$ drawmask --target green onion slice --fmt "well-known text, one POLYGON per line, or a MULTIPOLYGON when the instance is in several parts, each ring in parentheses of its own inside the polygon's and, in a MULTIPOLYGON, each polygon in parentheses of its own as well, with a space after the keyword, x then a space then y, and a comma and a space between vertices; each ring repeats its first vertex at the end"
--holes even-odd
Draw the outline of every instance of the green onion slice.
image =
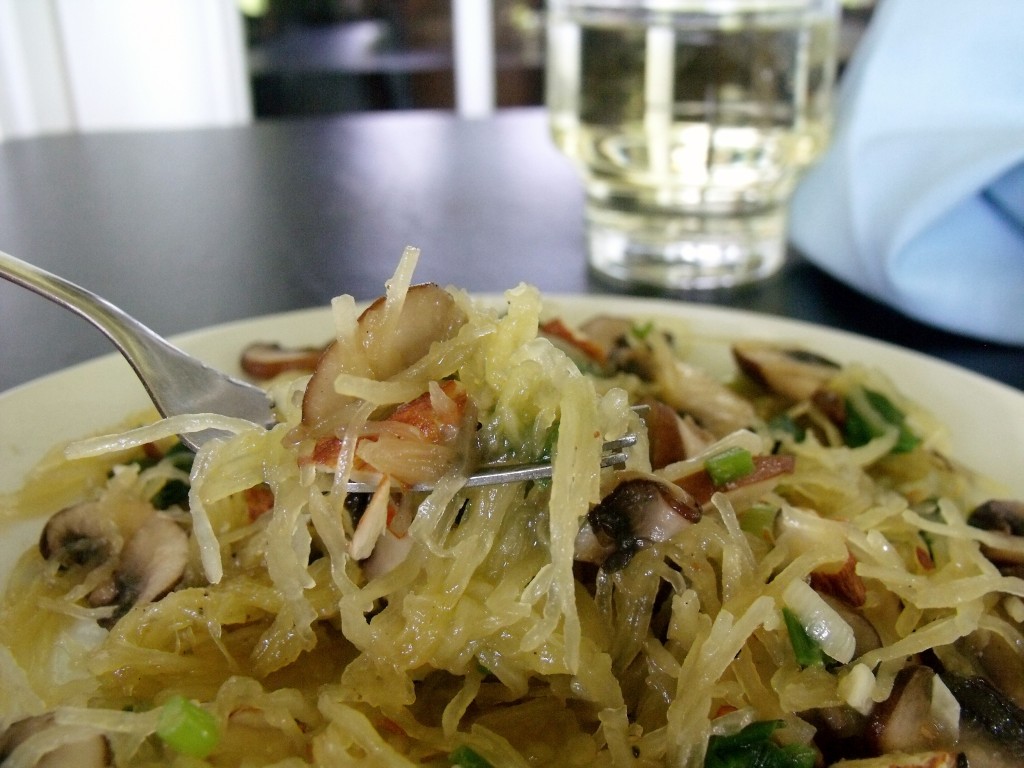
POLYGON ((458 766, 461 768, 493 768, 488 761, 471 748, 465 745, 461 745, 453 750, 449 756, 449 761, 452 766, 458 766))
POLYGON ((743 448, 734 446, 712 455, 705 460, 704 466, 715 486, 720 487, 736 481, 754 472, 755 468, 754 458, 750 451, 743 448))
POLYGON ((219 742, 220 734, 216 717, 196 703, 180 695, 173 695, 163 706, 159 719, 156 732, 159 738, 175 751, 192 757, 203 758, 210 754, 219 742))
POLYGON ((816 757, 815 750, 811 747, 799 744, 779 745, 772 738, 773 731, 785 726, 783 720, 753 722, 734 734, 726 735, 713 735, 709 740, 703 768, 814 768, 816 757))
POLYGON ((815 665, 824 663, 824 655, 818 643, 809 635, 798 617, 790 609, 783 607, 782 613, 796 659, 799 665, 804 668, 815 665))

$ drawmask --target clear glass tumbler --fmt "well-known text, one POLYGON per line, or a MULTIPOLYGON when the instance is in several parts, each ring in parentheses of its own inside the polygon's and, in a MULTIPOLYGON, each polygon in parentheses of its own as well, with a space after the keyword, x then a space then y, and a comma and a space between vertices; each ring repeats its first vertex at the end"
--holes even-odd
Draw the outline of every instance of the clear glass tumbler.
POLYGON ((818 157, 829 138, 841 0, 548 0, 546 97, 554 142, 580 169, 586 188, 586 222, 589 264, 598 274, 617 283, 671 289, 716 288, 737 285, 771 275, 785 259, 788 202, 802 171, 818 157))

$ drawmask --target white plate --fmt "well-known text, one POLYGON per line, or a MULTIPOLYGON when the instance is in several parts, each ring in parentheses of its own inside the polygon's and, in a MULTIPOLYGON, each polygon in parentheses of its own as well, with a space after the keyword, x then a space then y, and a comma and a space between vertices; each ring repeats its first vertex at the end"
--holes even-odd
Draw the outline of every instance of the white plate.
MULTIPOLYGON (((740 338, 757 338, 798 343, 840 362, 862 362, 884 370, 904 394, 927 407, 949 426, 953 456, 1005 485, 1006 493, 1024 499, 1024 393, 936 359, 862 337, 796 321, 734 310, 664 301, 598 296, 562 297, 546 297, 550 310, 572 321, 600 313, 640 318, 658 316, 682 322, 700 341, 694 343, 694 355, 724 377, 732 370, 727 341, 740 338)), ((16 490, 25 474, 51 446, 109 428, 148 405, 146 394, 126 363, 115 354, 56 373, 0 394, 0 493, 16 490)), ((179 345, 216 367, 236 374, 240 349, 253 340, 277 341, 283 344, 320 344, 331 336, 331 317, 328 309, 316 309, 257 318, 202 330, 174 339, 179 345)), ((12 527, 0 534, 0 582, 14 558, 38 536, 39 523, 12 527)))

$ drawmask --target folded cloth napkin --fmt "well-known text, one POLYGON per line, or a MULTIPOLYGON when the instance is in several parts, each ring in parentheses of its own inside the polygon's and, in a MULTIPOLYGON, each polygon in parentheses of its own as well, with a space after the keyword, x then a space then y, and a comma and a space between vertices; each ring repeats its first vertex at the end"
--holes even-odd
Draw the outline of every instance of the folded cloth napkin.
POLYGON ((837 278, 916 319, 959 333, 1003 343, 1024 344, 1024 0, 980 0, 968 3, 945 0, 881 0, 839 85, 833 143, 799 185, 791 209, 790 240, 799 252, 837 278))

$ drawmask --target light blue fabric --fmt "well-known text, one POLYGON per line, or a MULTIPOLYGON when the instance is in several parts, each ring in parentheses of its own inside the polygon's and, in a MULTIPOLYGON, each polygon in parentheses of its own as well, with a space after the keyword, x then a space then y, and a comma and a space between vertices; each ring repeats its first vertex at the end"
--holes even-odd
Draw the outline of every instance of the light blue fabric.
POLYGON ((834 276, 915 318, 952 331, 999 342, 1024 344, 1024 0, 882 0, 844 76, 838 94, 835 132, 830 149, 800 184, 792 205, 789 239, 798 250, 834 276))

